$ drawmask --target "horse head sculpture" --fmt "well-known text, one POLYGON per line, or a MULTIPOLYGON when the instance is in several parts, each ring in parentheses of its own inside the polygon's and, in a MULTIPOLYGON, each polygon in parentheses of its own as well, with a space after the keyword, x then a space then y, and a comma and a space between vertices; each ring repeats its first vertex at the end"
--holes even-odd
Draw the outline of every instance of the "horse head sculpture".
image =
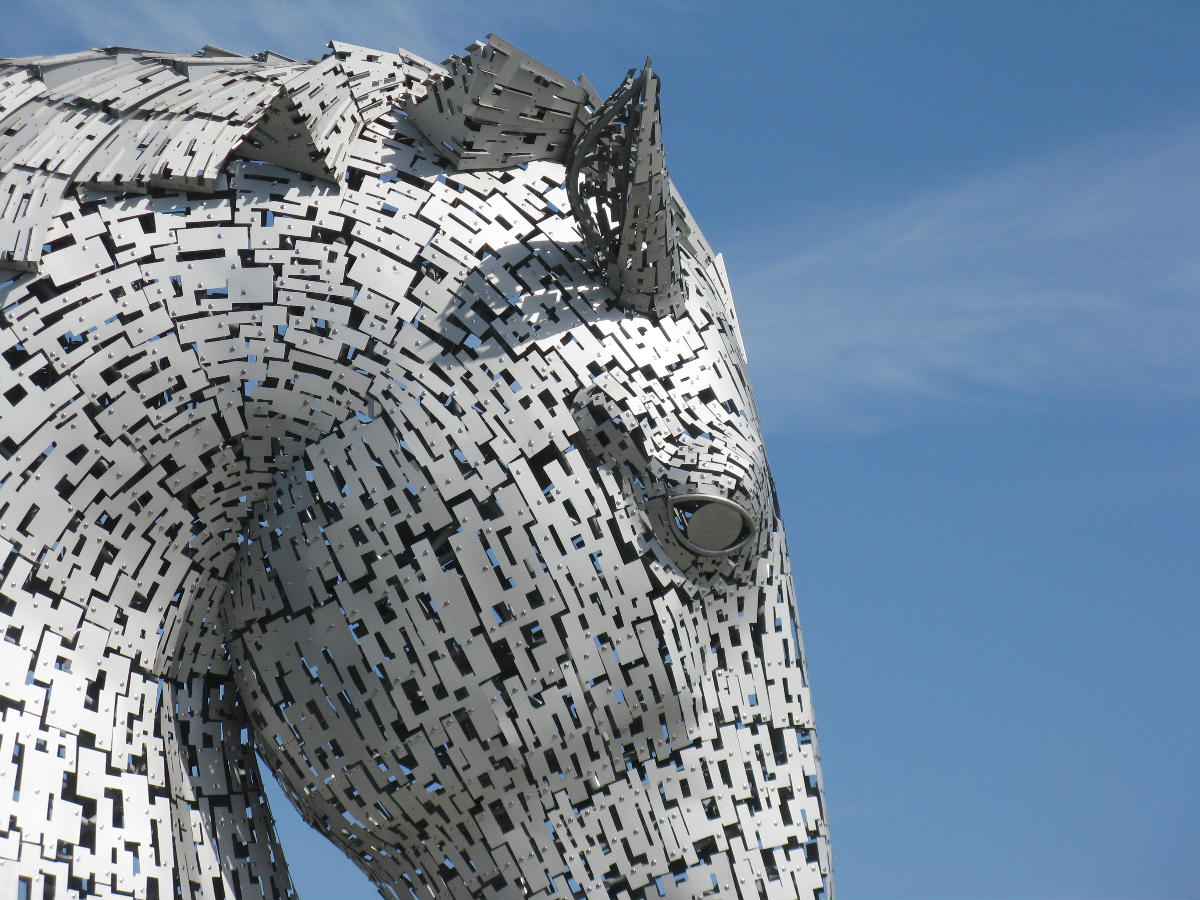
POLYGON ((122 48, 6 61, 0 67, 0 601, 2 684, 0 831, 0 890, 10 896, 285 897, 294 894, 261 788, 257 751, 307 821, 337 844, 391 898, 792 898, 828 895, 830 871, 816 744, 789 562, 725 271, 673 187, 666 168, 656 78, 648 60, 605 101, 584 78, 572 83, 494 36, 443 64, 337 43, 316 63, 206 49, 189 57, 122 48))

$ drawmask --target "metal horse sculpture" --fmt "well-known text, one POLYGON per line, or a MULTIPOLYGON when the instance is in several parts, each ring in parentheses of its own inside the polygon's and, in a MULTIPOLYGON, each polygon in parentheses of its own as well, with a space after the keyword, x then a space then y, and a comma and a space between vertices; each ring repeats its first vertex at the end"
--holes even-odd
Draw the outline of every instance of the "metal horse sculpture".
POLYGON ((443 64, 337 43, 316 63, 206 49, 190 57, 118 48, 0 64, 0 757, 0 893, 6 896, 287 897, 294 894, 259 780, 259 753, 307 821, 333 841, 391 898, 794 898, 828 895, 830 870, 816 745, 787 553, 724 270, 669 182, 661 140, 657 80, 648 64, 604 101, 584 78, 572 83, 494 37, 443 64))

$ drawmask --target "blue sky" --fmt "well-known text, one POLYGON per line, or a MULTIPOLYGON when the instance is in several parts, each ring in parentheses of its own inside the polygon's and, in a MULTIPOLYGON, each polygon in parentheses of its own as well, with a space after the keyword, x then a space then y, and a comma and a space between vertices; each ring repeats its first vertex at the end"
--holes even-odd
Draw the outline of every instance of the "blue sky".
MULTIPOLYGON (((582 71, 604 92, 649 53, 663 81, 664 134, 673 177, 730 271, 794 557, 826 775, 837 883, 842 897, 1183 897, 1200 893, 1200 718, 1200 252, 1200 74, 1200 4, 1156 2, 763 3, 381 2, 9 2, 0 55, 49 53, 116 44, 188 51, 208 42, 246 53, 269 47, 297 58, 318 55, 329 37, 441 59, 492 30, 569 76, 582 71)), ((276 802, 299 889, 304 897, 370 896, 370 886, 276 802)))

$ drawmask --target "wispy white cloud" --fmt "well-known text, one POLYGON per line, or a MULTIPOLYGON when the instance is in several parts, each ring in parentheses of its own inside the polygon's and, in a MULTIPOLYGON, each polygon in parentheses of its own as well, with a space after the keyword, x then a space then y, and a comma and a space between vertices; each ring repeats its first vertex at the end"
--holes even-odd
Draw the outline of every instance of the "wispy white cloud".
POLYGON ((75 50, 87 46, 122 45, 189 52, 208 42, 242 54, 269 49, 299 58, 319 57, 330 38, 386 49, 398 46, 441 59, 458 49, 461 39, 452 17, 433 14, 428 5, 402 0, 197 0, 121 0, 112 3, 89 0, 15 0, 6 12, 6 32, 0 36, 0 55, 12 56, 75 50))
POLYGON ((1186 402, 1200 395, 1200 185, 1194 176, 1200 153, 1200 128, 1096 142, 951 186, 939 186, 904 202, 858 214, 852 221, 806 223, 794 254, 777 262, 745 260, 734 266, 735 285, 759 394, 771 394, 772 415, 798 417, 818 427, 880 427, 923 414, 971 406, 1186 402))

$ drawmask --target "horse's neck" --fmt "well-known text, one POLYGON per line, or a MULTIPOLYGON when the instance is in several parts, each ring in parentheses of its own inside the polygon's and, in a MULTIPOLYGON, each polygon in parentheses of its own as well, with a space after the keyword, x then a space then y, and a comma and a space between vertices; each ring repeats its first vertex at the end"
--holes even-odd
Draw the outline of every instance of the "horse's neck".
MULTIPOLYGON (((123 625, 102 626, 87 618, 81 623, 69 600, 44 594, 21 595, 25 627, 9 630, 0 648, 3 719, 0 723, 0 757, 12 763, 0 767, 0 807, 7 836, 0 832, 0 896, 59 896, 69 890, 128 892, 140 897, 273 897, 290 895, 291 887, 264 798, 255 756, 218 640, 211 629, 198 637, 189 624, 190 652, 202 663, 185 672, 171 671, 159 664, 157 628, 144 635, 136 610, 127 610, 123 625)), ((160 621, 162 610, 146 609, 160 621)))
MULTIPOLYGON (((241 382, 209 368, 208 352, 180 339, 156 295, 133 286, 137 265, 107 268, 102 277, 126 286, 119 302, 104 290, 67 290, 46 300, 32 290, 41 281, 21 279, 5 292, 6 314, 21 324, 0 330, 6 364, 0 366, 0 393, 6 402, 0 460, 0 670, 0 781, 0 896, 52 896, 76 887, 146 896, 284 896, 292 891, 261 793, 256 759, 241 726, 218 629, 242 520, 272 479, 267 451, 276 435, 240 425, 241 382), (92 338, 61 348, 52 323, 70 301, 72 328, 92 338), (25 377, 48 357, 65 377, 38 388, 25 377), (126 328, 115 313, 135 315, 138 325, 126 328), (224 431, 214 423, 219 414, 229 417, 224 431), (15 370, 7 361, 27 357, 15 370)), ((310 434, 301 427, 277 439, 290 459, 310 434)), ((225 323, 214 309, 207 324, 220 333, 225 323)), ((71 272, 60 272, 56 283, 70 283, 71 272)))

